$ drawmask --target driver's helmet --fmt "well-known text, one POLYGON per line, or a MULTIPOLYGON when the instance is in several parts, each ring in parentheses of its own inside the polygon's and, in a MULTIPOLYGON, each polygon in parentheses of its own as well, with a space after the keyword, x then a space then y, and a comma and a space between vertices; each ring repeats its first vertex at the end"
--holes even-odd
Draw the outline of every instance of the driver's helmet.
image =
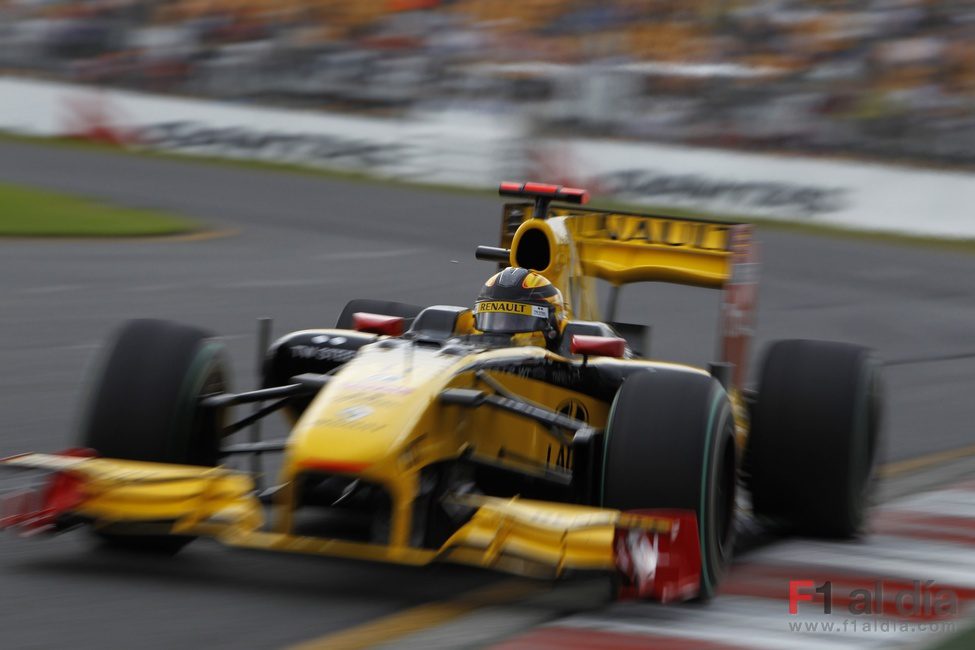
POLYGON ((561 334, 565 320, 565 309, 561 292, 544 276, 524 268, 510 267, 494 275, 486 281, 474 306, 475 328, 484 333, 515 334, 530 332, 542 332, 549 340, 561 334))

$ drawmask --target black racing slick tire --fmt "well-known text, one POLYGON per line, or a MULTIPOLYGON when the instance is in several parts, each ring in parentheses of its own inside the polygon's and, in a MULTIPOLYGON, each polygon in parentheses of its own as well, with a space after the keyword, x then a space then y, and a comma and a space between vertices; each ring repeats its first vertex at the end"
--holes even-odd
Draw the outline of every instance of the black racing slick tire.
POLYGON ((880 390, 879 367, 868 349, 852 344, 806 340, 785 340, 772 343, 765 352, 747 446, 745 468, 755 514, 778 522, 794 533, 846 539, 860 532, 865 521, 880 441, 880 390))
POLYGON ((656 369, 634 373, 624 381, 614 400, 606 430, 602 490, 602 506, 625 510, 662 508, 694 511, 698 520, 702 559, 701 598, 712 597, 732 557, 735 527, 734 520, 737 462, 734 418, 729 397, 719 382, 709 376, 692 372, 656 369))
MULTIPOLYGON (((96 378, 81 432, 81 445, 109 458, 190 465, 214 466, 218 463, 223 424, 223 413, 199 406, 200 396, 226 391, 227 373, 223 346, 204 330, 167 321, 146 319, 129 321, 118 331, 109 347, 100 372, 96 378)), ((174 552, 192 539, 182 536, 121 534, 107 528, 99 531, 101 537, 115 544, 137 549, 174 552)))
POLYGON ((401 317, 405 319, 405 328, 409 328, 417 315, 422 311, 422 307, 406 303, 368 299, 355 299, 346 304, 336 323, 336 329, 353 329, 353 318, 355 313, 362 312, 401 317))

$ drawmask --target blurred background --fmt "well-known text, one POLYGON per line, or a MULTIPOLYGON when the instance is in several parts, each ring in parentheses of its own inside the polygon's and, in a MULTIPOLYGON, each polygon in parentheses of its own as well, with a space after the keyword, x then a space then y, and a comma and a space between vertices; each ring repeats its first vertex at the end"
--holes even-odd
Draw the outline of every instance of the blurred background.
POLYGON ((0 68, 46 77, 157 92, 320 109, 394 115, 419 108, 450 108, 530 116, 541 131, 747 149, 767 149, 969 164, 975 161, 975 1, 959 0, 355 0, 0 0, 0 68))
MULTIPOLYGON (((473 260, 474 246, 499 243, 499 180, 530 180, 586 187, 602 206, 757 222, 763 266, 754 359, 771 340, 789 338, 836 340, 870 346, 883 362, 888 404, 874 529, 857 542, 763 539, 744 549, 725 591, 711 605, 608 604, 605 588, 582 597, 560 587, 527 604, 503 601, 444 624, 389 632, 419 607, 418 620, 497 576, 453 567, 412 568, 237 552, 212 544, 196 543, 176 560, 97 554, 71 534, 42 545, 0 538, 0 647, 26 647, 143 647, 338 647, 334 634, 377 629, 390 647, 552 647, 864 648, 929 647, 971 624, 975 610, 975 435, 971 395, 975 389, 975 176, 975 0, 0 0, 0 455, 73 447, 102 343, 127 318, 161 317, 206 327, 227 341, 239 390, 260 381, 255 318, 272 316, 275 334, 331 325, 351 298, 387 299, 419 304, 470 304, 494 266, 473 260), (963 602, 951 629, 868 635, 853 629, 789 631, 786 581, 811 575, 844 587, 932 580, 956 590, 963 602)), ((619 320, 652 325, 652 355, 703 365, 714 358, 718 293, 647 283, 624 290, 619 320)), ((287 435, 284 422, 268 421, 267 438, 287 435)), ((951 648, 975 648, 974 632, 951 648)))

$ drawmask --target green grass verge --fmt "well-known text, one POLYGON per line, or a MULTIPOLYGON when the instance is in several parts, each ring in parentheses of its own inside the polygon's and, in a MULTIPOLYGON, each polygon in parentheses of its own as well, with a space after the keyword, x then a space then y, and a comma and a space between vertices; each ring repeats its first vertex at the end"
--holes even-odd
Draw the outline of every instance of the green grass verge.
MULTIPOLYGON (((110 145, 65 138, 46 138, 5 133, 0 132, 0 141, 22 142, 50 146, 95 150, 116 154, 200 162, 228 167, 312 176, 363 184, 391 186, 414 190, 435 191, 474 196, 497 197, 496 191, 437 184, 379 178, 362 173, 322 169, 294 164, 224 158, 212 156, 193 156, 157 151, 123 149, 110 145)), ((975 254, 975 239, 952 239, 905 234, 880 232, 813 223, 710 213, 659 206, 640 205, 606 200, 595 200, 592 207, 639 212, 657 212, 667 215, 753 223, 764 229, 827 237, 882 243, 910 247, 923 247, 971 254, 975 254)))
POLYGON ((187 219, 149 210, 134 209, 111 205, 90 199, 0 183, 0 237, 133 237, 181 234, 200 230, 199 224, 187 219))

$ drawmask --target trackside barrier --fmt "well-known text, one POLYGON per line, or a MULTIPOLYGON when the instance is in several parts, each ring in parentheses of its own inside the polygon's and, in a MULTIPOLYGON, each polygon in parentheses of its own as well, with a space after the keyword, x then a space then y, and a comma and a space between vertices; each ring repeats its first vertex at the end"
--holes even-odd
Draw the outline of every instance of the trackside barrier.
POLYGON ((954 238, 975 238, 975 219, 969 215, 975 202, 975 175, 858 162, 771 155, 608 140, 534 138, 527 118, 459 112, 420 114, 398 119, 377 119, 318 112, 247 106, 209 100, 187 99, 11 77, 0 77, 0 130, 27 135, 83 138, 127 146, 187 154, 289 163, 427 183, 488 189, 504 178, 524 178, 590 189, 596 196, 661 208, 690 208, 741 219, 763 217, 860 229, 954 238))

